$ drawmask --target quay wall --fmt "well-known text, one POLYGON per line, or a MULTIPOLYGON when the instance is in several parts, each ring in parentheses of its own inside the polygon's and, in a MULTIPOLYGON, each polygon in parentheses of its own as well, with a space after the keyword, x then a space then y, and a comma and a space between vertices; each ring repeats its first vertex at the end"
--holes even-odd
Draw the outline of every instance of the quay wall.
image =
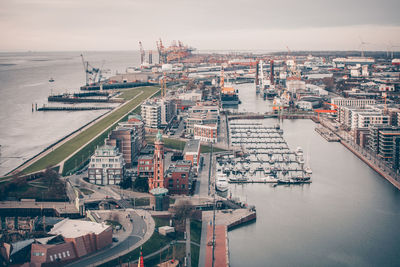
POLYGON ((377 166, 371 162, 365 157, 345 142, 343 140, 339 141, 354 154, 359 158, 362 160, 370 167, 378 173, 392 184, 398 189, 400 190, 400 182, 394 179, 389 175, 384 172, 377 166))

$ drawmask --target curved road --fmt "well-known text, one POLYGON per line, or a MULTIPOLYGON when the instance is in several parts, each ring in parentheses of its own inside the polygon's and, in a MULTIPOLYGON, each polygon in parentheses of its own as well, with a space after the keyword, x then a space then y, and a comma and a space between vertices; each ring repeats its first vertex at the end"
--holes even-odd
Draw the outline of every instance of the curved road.
POLYGON ((145 234, 148 239, 152 233, 146 235, 147 231, 152 229, 148 229, 147 225, 145 220, 150 220, 151 218, 144 219, 139 215, 135 211, 130 212, 130 213, 134 223, 133 228, 129 236, 124 240, 117 243, 113 243, 112 247, 107 247, 99 252, 90 255, 72 263, 66 266, 76 267, 85 266, 95 266, 111 260, 117 257, 125 254, 134 249, 138 247, 142 244, 141 240, 145 239, 145 234))

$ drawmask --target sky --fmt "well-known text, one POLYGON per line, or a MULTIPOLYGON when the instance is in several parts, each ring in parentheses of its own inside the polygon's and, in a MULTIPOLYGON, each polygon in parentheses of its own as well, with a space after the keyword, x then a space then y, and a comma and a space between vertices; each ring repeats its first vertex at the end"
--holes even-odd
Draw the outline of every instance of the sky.
POLYGON ((400 50, 400 0, 295 0, 275 1, 265 0, 0 0, 0 30, 1 34, 0 51, 27 51, 126 50, 139 50, 138 42, 142 41, 145 50, 156 49, 156 42, 160 37, 167 46, 174 40, 179 40, 200 50, 286 50, 286 46, 293 50, 361 50, 400 50))

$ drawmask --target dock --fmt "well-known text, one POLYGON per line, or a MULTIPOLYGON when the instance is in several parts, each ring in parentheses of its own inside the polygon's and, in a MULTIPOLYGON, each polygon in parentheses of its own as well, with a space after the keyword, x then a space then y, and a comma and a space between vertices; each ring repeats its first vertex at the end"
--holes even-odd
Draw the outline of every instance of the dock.
POLYGON ((206 242, 202 242, 203 248, 200 249, 205 249, 204 262, 204 266, 211 267, 211 266, 229 266, 228 231, 243 224, 255 221, 256 219, 256 211, 249 209, 231 209, 229 210, 217 210, 215 216, 215 243, 213 243, 213 234, 214 228, 212 223, 213 219, 213 211, 203 211, 202 215, 203 225, 204 227, 206 224, 205 232, 206 230, 206 242), (214 265, 213 264, 213 253, 214 255, 214 265))
MULTIPOLYGON (((227 228, 229 230, 242 224, 256 220, 256 212, 255 210, 245 209, 228 209, 226 210, 217 210, 216 213, 215 224, 218 225, 225 225, 227 228)), ((203 211, 202 218, 203 221, 212 222, 213 216, 213 211, 203 211)))
POLYGON ((218 158, 216 166, 217 173, 224 173, 230 183, 276 183, 288 181, 287 184, 310 183, 310 175, 304 171, 308 168, 304 157, 302 148, 298 147, 294 152, 287 144, 283 137, 283 131, 279 125, 265 125, 261 120, 231 120, 228 125, 229 143, 233 146, 239 147, 245 154, 240 157, 235 157, 223 156, 218 158))
POLYGON ((37 109, 37 111, 80 111, 97 110, 110 110, 114 108, 112 107, 79 107, 57 106, 44 106, 42 107, 37 109))
POLYGON ((324 138, 329 142, 340 142, 340 138, 331 131, 328 129, 324 127, 316 127, 315 130, 317 132, 324 138))

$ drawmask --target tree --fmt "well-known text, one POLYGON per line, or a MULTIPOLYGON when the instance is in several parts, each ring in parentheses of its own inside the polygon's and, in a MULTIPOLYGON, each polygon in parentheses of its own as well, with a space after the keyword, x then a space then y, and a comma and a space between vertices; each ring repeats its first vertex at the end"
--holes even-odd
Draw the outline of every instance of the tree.
POLYGON ((187 200, 183 200, 181 201, 175 205, 174 210, 174 214, 175 224, 178 230, 179 229, 185 229, 185 221, 186 219, 191 217, 193 213, 194 209, 194 207, 191 202, 192 201, 187 200))
POLYGON ((134 182, 133 185, 134 189, 135 189, 140 192, 148 192, 149 188, 148 183, 148 179, 145 177, 137 177, 134 182))

